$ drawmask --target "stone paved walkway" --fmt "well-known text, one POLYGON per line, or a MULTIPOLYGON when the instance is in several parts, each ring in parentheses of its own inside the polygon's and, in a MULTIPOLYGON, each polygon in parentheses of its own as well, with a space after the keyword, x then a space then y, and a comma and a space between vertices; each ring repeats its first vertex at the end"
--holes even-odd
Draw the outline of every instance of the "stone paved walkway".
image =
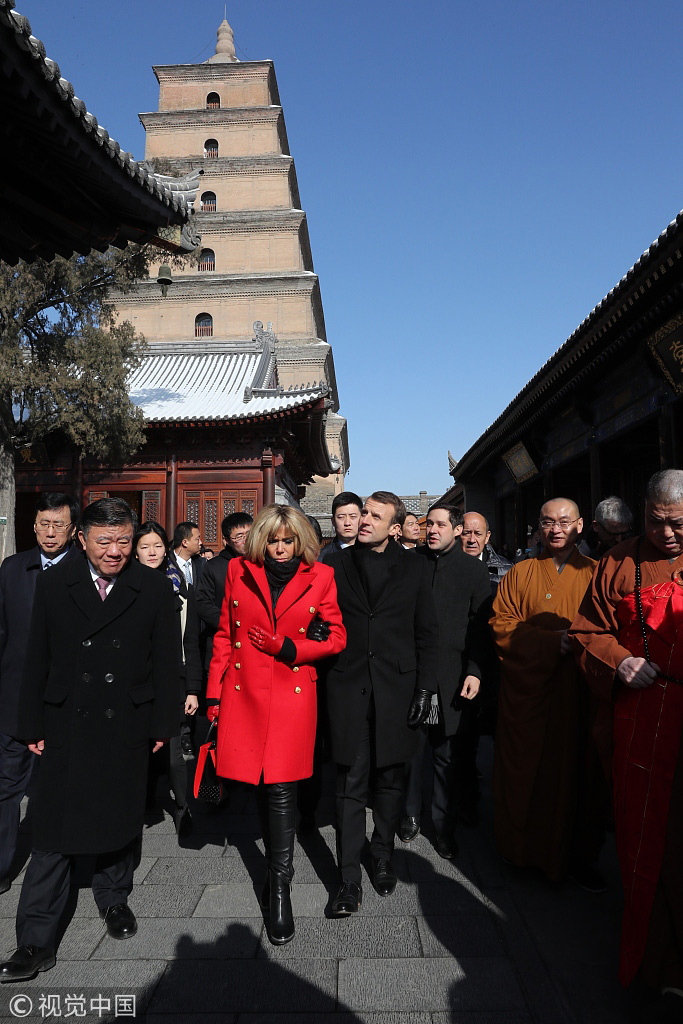
MULTIPOLYGON (((505 867, 493 848, 490 793, 491 743, 484 741, 479 757, 484 776, 481 826, 460 831, 461 853, 456 862, 443 861, 423 835, 406 847, 397 842, 395 865, 401 881, 393 897, 380 898, 367 881, 361 914, 341 921, 327 918, 327 909, 337 881, 329 797, 321 808, 319 832, 296 843, 293 899, 297 932, 292 943, 277 949, 267 941, 255 891, 263 879, 263 854, 252 800, 246 788, 236 787, 228 805, 215 812, 196 808, 194 834, 179 847, 168 814, 146 829, 131 905, 140 921, 135 938, 117 943, 105 934, 88 887, 74 892, 73 914, 60 947, 56 968, 31 982, 0 988, 0 1021, 16 1021, 9 1008, 9 998, 18 994, 31 998, 34 1007, 25 1020, 46 1021, 59 1006, 62 1019, 85 1020, 130 1020, 116 996, 136 994, 136 1019, 161 1024, 447 1024, 630 1024, 633 1000, 616 983, 620 896, 611 836, 600 865, 610 881, 608 894, 593 897, 572 884, 549 885, 538 874, 505 867)), ((14 918, 22 876, 0 900, 0 950, 9 953, 14 947, 14 918)))

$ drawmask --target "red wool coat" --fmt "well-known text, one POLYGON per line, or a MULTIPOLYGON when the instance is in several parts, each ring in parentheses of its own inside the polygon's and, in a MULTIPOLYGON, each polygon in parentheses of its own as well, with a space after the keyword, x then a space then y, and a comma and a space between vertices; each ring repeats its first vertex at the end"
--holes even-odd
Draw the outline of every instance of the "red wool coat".
POLYGON ((248 630, 252 625, 274 632, 271 597, 264 567, 242 558, 233 558, 229 565, 219 627, 215 635, 207 689, 207 700, 220 699, 217 742, 217 772, 223 777, 257 785, 262 775, 265 783, 289 782, 309 777, 312 773, 317 714, 315 661, 339 653, 346 645, 346 634, 338 604, 333 569, 319 562, 310 567, 301 562, 297 573, 281 594, 276 605, 277 633, 292 639, 298 652, 295 661, 290 663, 261 652, 249 641, 248 630), (331 622, 331 634, 326 642, 309 641, 304 634, 315 617, 331 622))

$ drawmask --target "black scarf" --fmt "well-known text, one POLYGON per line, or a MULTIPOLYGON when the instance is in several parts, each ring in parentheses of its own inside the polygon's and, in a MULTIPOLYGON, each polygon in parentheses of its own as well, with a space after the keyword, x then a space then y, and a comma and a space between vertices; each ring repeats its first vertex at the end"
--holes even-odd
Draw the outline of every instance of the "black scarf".
POLYGON ((266 552, 264 560, 264 566, 271 596, 272 607, 274 616, 276 603, 287 585, 292 580, 298 571, 303 556, 295 556, 287 562, 278 562, 266 552))
POLYGON ((391 567, 403 551, 393 538, 390 538, 386 547, 383 552, 377 552, 369 546, 358 542, 352 546, 351 550, 354 561, 371 608, 375 606, 382 595, 388 581, 391 567))

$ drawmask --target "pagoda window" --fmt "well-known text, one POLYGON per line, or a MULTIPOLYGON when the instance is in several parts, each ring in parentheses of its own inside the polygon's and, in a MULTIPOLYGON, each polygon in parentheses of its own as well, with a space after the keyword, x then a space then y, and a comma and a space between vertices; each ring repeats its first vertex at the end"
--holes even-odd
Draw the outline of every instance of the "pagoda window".
POLYGON ((204 148, 204 158, 217 158, 219 154, 219 150, 218 141, 214 139, 209 139, 205 141, 204 148))
POLYGON ((216 194, 212 192, 204 192, 201 197, 201 212, 216 212, 217 207, 216 194))
POLYGON ((215 271, 215 252, 211 249, 206 248, 201 250, 198 266, 199 271, 215 271))
POLYGON ((213 337, 213 319, 211 315, 207 313, 200 313, 195 319, 195 337, 213 337))
POLYGON ((220 109, 220 98, 217 92, 212 92, 207 95, 206 102, 206 109, 220 109))

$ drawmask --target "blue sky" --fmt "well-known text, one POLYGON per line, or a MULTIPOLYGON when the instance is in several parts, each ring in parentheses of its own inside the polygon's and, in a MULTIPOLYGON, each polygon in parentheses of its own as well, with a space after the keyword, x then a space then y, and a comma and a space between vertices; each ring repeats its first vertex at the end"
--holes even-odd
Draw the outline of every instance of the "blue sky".
MULTIPOLYGON (((227 11, 241 60, 273 58, 322 292, 328 338, 334 349, 342 413, 348 418, 352 467, 346 485, 362 494, 381 487, 404 493, 440 493, 448 487, 447 450, 460 457, 683 207, 680 44, 683 33, 681 0, 412 0, 230 0, 227 11)), ((151 65, 201 62, 212 54, 225 5, 211 0, 17 0, 17 7, 100 123, 137 158, 144 156, 144 133, 136 114, 157 109, 158 89, 151 65)))

